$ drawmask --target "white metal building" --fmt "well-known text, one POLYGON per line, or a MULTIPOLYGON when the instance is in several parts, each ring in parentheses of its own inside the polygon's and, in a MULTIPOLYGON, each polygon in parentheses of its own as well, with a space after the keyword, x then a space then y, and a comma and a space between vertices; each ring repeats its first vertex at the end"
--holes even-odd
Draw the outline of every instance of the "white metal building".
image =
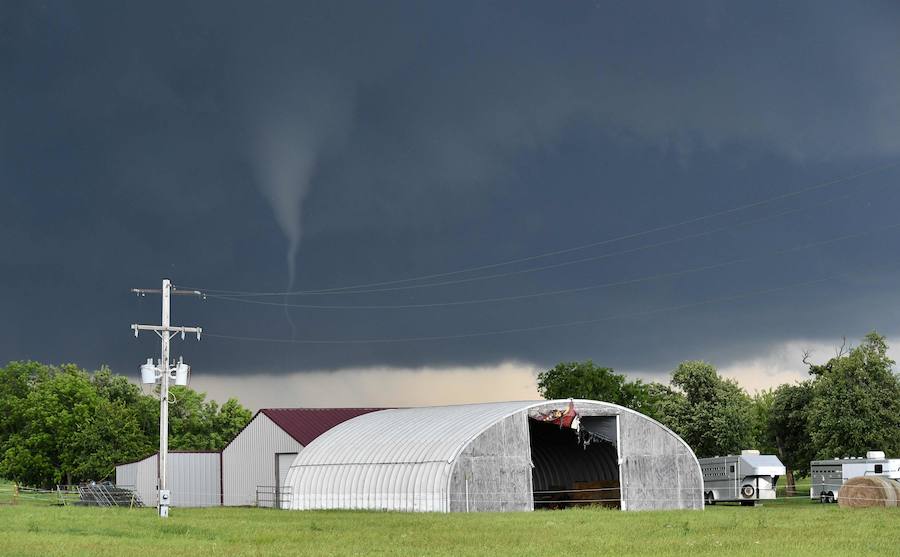
MULTIPOLYGON (((282 489, 290 465, 304 446, 329 429, 346 420, 377 409, 355 408, 292 408, 288 409, 261 409, 244 428, 222 451, 203 452, 171 451, 168 466, 168 485, 171 491, 172 506, 191 507, 219 505, 242 506, 277 506, 283 498, 282 489)), ((116 466, 116 485, 133 486, 146 506, 156 506, 158 497, 157 480, 159 472, 157 453, 140 460, 116 466)))
POLYGON ((282 409, 261 409, 240 433, 222 450, 222 479, 223 493, 222 504, 229 506, 279 506, 285 495, 282 490, 289 468, 300 451, 320 435, 338 424, 355 417, 379 409, 363 408, 282 408, 282 409))
POLYGON ((693 451, 680 437, 659 423, 635 411, 609 403, 584 400, 556 400, 495 403, 385 410, 365 414, 343 422, 322 434, 299 453, 287 476, 289 509, 365 509, 415 511, 500 511, 533 510, 546 496, 563 493, 569 499, 602 499, 624 510, 703 508, 703 475, 693 451))
MULTIPOLYGON (((218 451, 198 452, 170 451, 167 469, 167 485, 171 492, 171 507, 196 507, 215 506, 220 504, 221 482, 221 456, 218 451)), ((146 507, 157 505, 158 492, 157 485, 159 471, 158 452, 141 460, 116 466, 116 484, 120 486, 133 486, 146 507)))

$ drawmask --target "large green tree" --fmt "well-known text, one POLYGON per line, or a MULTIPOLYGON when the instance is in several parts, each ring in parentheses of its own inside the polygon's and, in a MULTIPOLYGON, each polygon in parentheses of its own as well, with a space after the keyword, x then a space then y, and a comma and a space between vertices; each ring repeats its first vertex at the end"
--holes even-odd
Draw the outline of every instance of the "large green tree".
POLYGON ((539 394, 546 399, 580 398, 614 403, 651 415, 655 415, 657 400, 654 390, 640 380, 628 381, 624 375, 616 373, 613 369, 597 366, 591 360, 584 362, 563 362, 546 371, 539 373, 537 385, 539 394))
POLYGON ((34 386, 50 374, 50 369, 46 366, 35 362, 28 361, 24 362, 10 362, 7 366, 0 368, 0 460, 5 452, 9 440, 12 435, 22 430, 24 426, 24 417, 20 411, 24 400, 34 386))
MULTIPOLYGON (((51 486, 55 484, 106 479, 112 474, 115 464, 137 459, 155 452, 159 442, 159 402, 156 396, 146 395, 134 384, 105 368, 91 374, 73 365, 54 367, 31 362, 13 362, 0 369, 0 476, 28 485, 51 486)), ((171 389, 175 402, 171 405, 170 446, 174 449, 199 450, 216 450, 222 448, 250 419, 251 413, 233 399, 220 406, 215 401, 205 401, 205 395, 179 386, 171 389)))
POLYGON ((174 449, 187 450, 220 450, 251 420, 252 413, 240 405, 236 399, 231 398, 220 407, 215 400, 207 401, 206 394, 183 387, 172 387, 171 392, 175 401, 170 405, 170 447, 174 449))
POLYGON ((884 337, 874 332, 865 336, 862 343, 844 354, 840 354, 823 365, 812 365, 809 372, 814 376, 812 397, 807 414, 809 434, 816 456, 822 458, 863 454, 869 450, 882 450, 891 455, 900 454, 900 381, 893 371, 894 361, 887 356, 888 346, 884 337))
POLYGON ((88 479, 102 479, 109 475, 115 463, 139 457, 146 450, 147 442, 138 427, 134 413, 121 403, 110 402, 99 395, 86 372, 72 365, 65 365, 58 368, 49 368, 44 378, 33 385, 26 396, 18 400, 16 406, 9 409, 22 426, 10 436, 0 462, 0 475, 26 484, 46 486, 88 479))
POLYGON ((679 434, 693 449, 698 457, 704 457, 733 454, 754 444, 754 428, 752 402, 746 392, 733 380, 721 378, 712 364, 701 361, 684 361, 672 374, 672 393, 664 405, 661 420, 679 434))
POLYGON ((786 479, 788 494, 795 494, 795 479, 809 475, 809 465, 814 456, 808 426, 809 422, 808 411, 814 395, 812 381, 807 381, 791 385, 785 384, 778 387, 774 392, 768 423, 768 436, 774 444, 780 459, 786 468, 786 479))
POLYGON ((774 389, 765 389, 755 393, 751 398, 751 412, 753 432, 753 447, 765 454, 772 454, 777 452, 775 437, 772 434, 770 426, 772 419, 772 410, 774 405, 776 394, 774 389))

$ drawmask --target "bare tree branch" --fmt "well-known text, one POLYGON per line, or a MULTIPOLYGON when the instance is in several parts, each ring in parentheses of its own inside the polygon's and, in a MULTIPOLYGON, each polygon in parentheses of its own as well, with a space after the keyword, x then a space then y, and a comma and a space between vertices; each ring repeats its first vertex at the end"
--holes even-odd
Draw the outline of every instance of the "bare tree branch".
POLYGON ((802 359, 802 363, 803 363, 808 366, 812 366, 813 365, 809 360, 812 354, 812 350, 810 349, 804 349, 802 352, 803 356, 802 359))
POLYGON ((836 353, 835 358, 838 359, 844 356, 845 354, 845 350, 847 342, 846 337, 847 336, 842 336, 842 343, 840 347, 836 350, 836 353))

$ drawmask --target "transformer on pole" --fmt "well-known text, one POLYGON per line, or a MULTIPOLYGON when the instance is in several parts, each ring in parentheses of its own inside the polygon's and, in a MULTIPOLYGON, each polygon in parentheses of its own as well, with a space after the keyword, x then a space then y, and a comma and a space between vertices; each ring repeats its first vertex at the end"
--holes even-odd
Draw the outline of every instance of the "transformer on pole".
POLYGON ((177 385, 187 385, 191 368, 179 358, 178 364, 173 366, 169 358, 170 339, 180 333, 183 339, 186 333, 195 334, 199 342, 203 330, 199 327, 190 327, 170 326, 170 300, 172 295, 183 295, 204 296, 200 291, 181 291, 174 289, 168 279, 163 279, 161 290, 151 289, 132 289, 138 296, 144 296, 149 293, 160 293, 162 297, 162 321, 160 326, 133 324, 131 327, 136 338, 141 330, 155 332, 161 338, 161 354, 158 367, 153 365, 152 359, 148 359, 146 363, 140 366, 142 383, 147 384, 154 384, 158 381, 160 385, 160 432, 158 494, 158 511, 160 517, 168 517, 170 494, 166 484, 168 448, 168 423, 169 381, 174 379, 177 385))

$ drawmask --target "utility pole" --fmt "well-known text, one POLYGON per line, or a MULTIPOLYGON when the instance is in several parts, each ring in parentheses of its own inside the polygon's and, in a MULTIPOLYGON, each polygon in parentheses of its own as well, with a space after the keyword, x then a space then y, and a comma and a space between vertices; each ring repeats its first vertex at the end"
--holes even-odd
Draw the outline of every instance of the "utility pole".
POLYGON ((170 340, 179 332, 184 340, 186 333, 196 334, 198 342, 200 340, 202 331, 201 327, 190 327, 170 326, 170 304, 172 295, 188 295, 204 297, 200 291, 181 291, 172 287, 170 280, 164 278, 161 290, 153 289, 132 289, 133 293, 142 296, 152 293, 160 293, 162 298, 161 326, 133 324, 131 327, 136 338, 140 331, 153 331, 161 338, 161 354, 158 366, 153 366, 152 359, 148 359, 146 364, 141 366, 142 382, 148 384, 160 383, 160 442, 158 460, 158 511, 160 517, 168 517, 170 493, 167 487, 168 428, 169 380, 174 378, 177 385, 187 385, 190 367, 180 359, 174 367, 170 361, 170 340))

